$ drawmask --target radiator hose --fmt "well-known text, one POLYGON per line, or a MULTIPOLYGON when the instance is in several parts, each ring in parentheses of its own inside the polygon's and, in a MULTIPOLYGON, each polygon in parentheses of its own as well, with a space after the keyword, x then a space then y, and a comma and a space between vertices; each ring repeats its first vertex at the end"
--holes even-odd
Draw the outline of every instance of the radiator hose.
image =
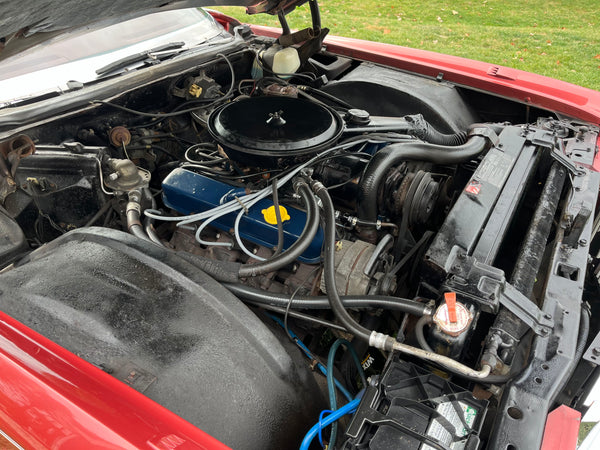
MULTIPOLYGON (((377 197, 379 189, 386 177, 388 171, 393 167, 404 161, 413 160, 432 162, 438 164, 455 164, 473 158, 486 149, 489 141, 485 136, 473 135, 464 145, 454 146, 440 145, 417 141, 397 143, 389 145, 377 152, 366 167, 359 185, 357 210, 359 219, 368 222, 376 222, 378 217, 377 197)), ((374 226, 361 226, 361 236, 372 243, 376 238, 376 231, 374 226)))
POLYGON ((396 132, 410 135, 429 143, 447 146, 456 146, 464 144, 467 141, 468 133, 464 131, 448 134, 442 133, 436 129, 420 114, 397 117, 371 117, 369 125, 357 126, 349 126, 345 128, 344 133, 349 134, 387 132, 396 132))

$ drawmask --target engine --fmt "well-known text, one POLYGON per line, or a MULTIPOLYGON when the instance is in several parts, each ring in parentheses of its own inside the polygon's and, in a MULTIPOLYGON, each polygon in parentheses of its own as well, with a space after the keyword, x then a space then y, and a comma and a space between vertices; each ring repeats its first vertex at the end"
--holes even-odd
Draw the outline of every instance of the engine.
POLYGON ((481 437, 483 430, 500 429, 519 419, 511 434, 543 419, 554 401, 578 402, 577 385, 565 399, 565 385, 581 356, 589 328, 589 314, 581 299, 596 288, 586 277, 589 247, 593 246, 592 221, 600 178, 592 170, 598 134, 594 127, 435 80, 325 54, 312 65, 313 70, 291 79, 256 73, 257 51, 250 50, 219 56, 187 73, 154 83, 70 117, 34 127, 21 136, 5 141, 0 149, 0 228, 6 236, 0 246, 1 278, 12 298, 0 293, 3 310, 114 375, 235 448, 254 448, 247 437, 262 448, 289 448, 298 442, 328 403, 335 410, 336 388, 326 388, 320 372, 334 372, 339 396, 364 398, 352 421, 324 434, 346 448, 493 448, 501 437, 481 437), (183 387, 202 379, 211 398, 187 394, 183 387), (234 431, 222 421, 230 415, 241 428, 234 431), (243 413, 233 406, 239 402, 248 409, 243 413))

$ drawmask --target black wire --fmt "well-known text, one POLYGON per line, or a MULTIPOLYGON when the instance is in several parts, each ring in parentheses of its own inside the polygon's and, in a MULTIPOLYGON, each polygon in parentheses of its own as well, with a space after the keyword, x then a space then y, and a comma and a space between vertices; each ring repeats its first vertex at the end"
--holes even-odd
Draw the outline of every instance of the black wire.
POLYGON ((190 144, 194 144, 194 142, 184 138, 179 137, 172 133, 160 133, 158 134, 154 134, 146 136, 138 136, 134 139, 132 141, 130 145, 136 144, 140 141, 148 140, 155 140, 159 141, 168 139, 175 141, 183 148, 187 149, 190 144))
POLYGON ((172 154, 170 151, 163 147, 155 144, 153 144, 150 146, 153 150, 154 149, 158 150, 174 159, 178 159, 176 155, 172 154))
POLYGON ((285 309, 284 320, 284 329, 289 338, 293 341, 294 340, 289 332, 288 327, 288 318, 293 300, 303 286, 316 271, 320 269, 319 265, 312 270, 298 286, 291 295, 287 305, 285 309))
MULTIPOLYGON (((189 113, 197 110, 197 107, 185 109, 169 113, 149 113, 136 110, 119 105, 111 102, 99 100, 93 100, 89 103, 95 104, 97 103, 113 107, 114 108, 133 114, 146 117, 163 118, 173 117, 179 115, 189 113)), ((219 101, 223 99, 223 97, 219 99, 219 101)))
POLYGON ((273 198, 273 202, 275 210, 276 221, 277 223, 278 241, 276 249, 273 256, 276 256, 282 252, 284 243, 284 236, 283 225, 281 216, 277 186, 277 178, 274 178, 272 182, 273 198))
POLYGON ((299 87, 300 89, 305 88, 313 94, 321 95, 323 97, 334 102, 339 104, 341 106, 346 109, 358 109, 341 99, 329 93, 319 89, 308 86, 299 87))
POLYGON ((288 327, 288 319, 290 310, 293 300, 293 299, 299 290, 301 286, 300 284, 292 294, 288 303, 285 309, 284 318, 284 329, 289 338, 293 341, 293 338, 290 333, 288 327))
POLYGON ((249 174, 237 175, 223 175, 218 171, 207 168, 200 167, 202 166, 191 163, 188 163, 181 166, 182 168, 195 169, 202 173, 203 172, 220 178, 224 180, 237 180, 250 178, 267 174, 271 174, 274 172, 278 172, 282 169, 274 169, 266 170, 249 174))
MULTIPOLYGON (((169 113, 150 113, 136 110, 119 105, 111 102, 100 100, 93 100, 89 102, 96 105, 96 103, 109 106, 133 114, 146 117, 161 118, 166 118, 184 114, 196 111, 198 107, 189 108, 171 112, 169 113)), ((224 54, 219 53, 216 56, 224 59, 229 67, 231 74, 231 84, 227 92, 224 96, 217 99, 208 104, 205 108, 208 108, 225 100, 231 97, 235 87, 235 71, 231 62, 224 54)), ((199 100, 192 100, 195 101, 207 101, 210 99, 201 99, 199 100)))
MULTIPOLYGON (((319 326, 323 326, 341 331, 346 332, 345 328, 339 325, 329 321, 307 314, 303 313, 293 310, 289 310, 287 313, 290 317, 310 322, 319 326)), ((250 300, 241 298, 241 300, 246 303, 248 303, 255 307, 278 313, 282 315, 286 314, 286 308, 278 307, 277 306, 255 303, 250 300)))
POLYGON ((130 145, 126 147, 127 151, 138 150, 146 150, 155 149, 160 151, 175 159, 177 159, 177 157, 172 153, 168 150, 162 146, 153 143, 151 144, 146 145, 144 144, 140 144, 130 145))
POLYGON ((314 74, 302 73, 276 73, 271 70, 265 66, 260 56, 257 54, 256 60, 260 68, 265 72, 267 72, 275 76, 279 81, 284 81, 286 85, 289 83, 281 79, 280 76, 293 77, 303 78, 307 79, 312 82, 316 80, 316 76, 314 74))
MULTIPOLYGON (((199 106, 205 103, 214 101, 214 99, 195 99, 182 103, 173 109, 172 112, 178 111, 185 107, 189 106, 193 104, 198 104, 199 106)), ((130 127, 132 129, 147 128, 155 125, 161 122, 164 118, 160 117, 152 121, 138 125, 130 127)))

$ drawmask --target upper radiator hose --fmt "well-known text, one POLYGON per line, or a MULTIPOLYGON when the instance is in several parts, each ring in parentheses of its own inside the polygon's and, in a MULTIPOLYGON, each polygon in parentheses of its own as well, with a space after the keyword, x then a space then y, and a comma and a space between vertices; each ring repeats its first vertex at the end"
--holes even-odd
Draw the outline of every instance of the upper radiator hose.
MULTIPOLYGON (((431 162, 438 164, 455 164, 473 158, 486 149, 488 142, 488 138, 478 135, 470 136, 468 141, 462 145, 457 146, 441 145, 417 141, 391 144, 376 153, 367 166, 361 180, 359 186, 357 210, 359 219, 368 222, 376 222, 378 215, 377 199, 378 191, 389 169, 403 161, 410 160, 415 160, 431 162)), ((361 230, 361 238, 373 243, 376 239, 376 229, 371 226, 363 226, 361 230)))

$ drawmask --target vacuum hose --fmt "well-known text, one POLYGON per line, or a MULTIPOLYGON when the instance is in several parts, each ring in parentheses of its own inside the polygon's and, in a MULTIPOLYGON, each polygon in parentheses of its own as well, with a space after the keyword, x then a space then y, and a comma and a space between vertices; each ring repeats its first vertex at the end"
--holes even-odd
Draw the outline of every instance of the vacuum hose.
MULTIPOLYGON (((288 295, 270 292, 237 283, 225 283, 224 286, 235 295, 256 304, 263 304, 286 308, 289 304, 291 309, 330 309, 330 304, 328 298, 323 296, 295 296, 292 298, 288 295)), ((403 298, 388 296, 371 295, 367 296, 340 296, 343 306, 347 308, 372 308, 401 311, 416 316, 431 316, 432 312, 431 308, 425 304, 417 301, 403 298)))
POLYGON ((272 272, 292 263, 309 247, 318 231, 319 227, 319 217, 318 206, 308 184, 303 181, 299 181, 295 186, 296 191, 301 197, 306 209, 307 218, 305 228, 295 243, 286 251, 266 261, 260 263, 244 265, 239 269, 239 277, 243 278, 257 276, 272 272))

